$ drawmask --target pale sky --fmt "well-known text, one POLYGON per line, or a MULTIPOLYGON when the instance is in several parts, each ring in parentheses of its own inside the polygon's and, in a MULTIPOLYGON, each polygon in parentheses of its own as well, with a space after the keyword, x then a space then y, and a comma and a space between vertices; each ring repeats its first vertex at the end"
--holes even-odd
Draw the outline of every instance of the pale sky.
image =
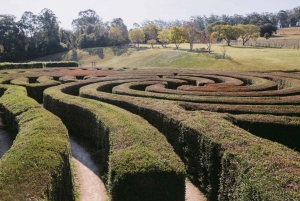
POLYGON ((122 18, 127 27, 131 28, 135 22, 140 24, 144 19, 154 20, 155 19, 160 19, 168 21, 177 19, 182 20, 187 20, 194 15, 204 15, 208 16, 213 13, 219 15, 224 14, 231 15, 238 14, 243 15, 254 12, 260 13, 265 12, 277 12, 280 10, 285 10, 300 6, 300 0, 0 0, 0 14, 11 14, 16 16, 18 21, 25 11, 30 11, 37 15, 42 9, 47 8, 53 11, 61 22, 60 27, 71 29, 72 20, 78 18, 78 12, 90 9, 95 10, 98 15, 102 18, 104 22, 110 21, 114 18, 122 18))

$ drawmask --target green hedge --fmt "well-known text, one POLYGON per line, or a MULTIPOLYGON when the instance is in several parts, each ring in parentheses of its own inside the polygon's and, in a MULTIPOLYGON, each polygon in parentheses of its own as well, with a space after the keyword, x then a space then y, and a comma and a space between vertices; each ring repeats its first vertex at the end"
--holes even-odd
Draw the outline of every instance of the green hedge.
POLYGON ((60 67, 77 67, 79 66, 78 62, 72 61, 68 62, 39 62, 21 63, 0 63, 0 70, 11 69, 22 69, 39 68, 43 68, 60 67))
POLYGON ((31 83, 29 82, 30 78, 24 77, 19 77, 15 79, 11 80, 11 84, 16 85, 22 86, 26 88, 28 96, 36 100, 37 102, 42 103, 43 101, 43 93, 46 88, 47 88, 61 84, 59 81, 57 81, 53 80, 53 77, 49 76, 42 76, 38 78, 36 76, 37 82, 38 83, 31 83))
POLYGON ((49 200, 53 201, 62 200, 74 200, 73 191, 73 181, 70 166, 70 149, 68 139, 68 134, 67 130, 59 118, 44 109, 35 101, 27 96, 25 88, 17 86, 10 86, 0 85, 1 91, 5 91, 0 100, 1 111, 4 112, 3 119, 6 128, 10 133, 14 134, 15 139, 13 145, 4 155, 0 160, 0 200, 49 200))
POLYGON ((42 68, 44 67, 44 63, 40 62, 37 63, 33 62, 31 63, 0 63, 0 70, 11 69, 21 69, 38 68, 42 68))
POLYGON ((67 62, 44 62, 46 68, 55 67, 78 67, 79 65, 79 63, 74 61, 71 61, 67 62))
POLYGON ((206 193, 209 200, 229 201, 234 200, 300 200, 299 188, 300 184, 300 154, 288 148, 274 142, 259 138, 235 126, 226 119, 232 119, 224 114, 222 115, 215 113, 203 111, 186 111, 179 107, 180 103, 120 95, 113 94, 99 91, 103 84, 99 83, 80 88, 80 96, 87 98, 94 99, 113 104, 141 116, 162 132, 173 146, 176 153, 181 157, 187 168, 187 172, 191 180, 200 186, 206 193))
POLYGON ((231 115, 233 123, 241 128, 242 128, 257 136, 277 142, 278 142, 290 148, 299 152, 300 150, 300 137, 299 133, 300 123, 300 117, 280 116, 269 115, 257 114, 251 115, 253 114, 245 114, 241 115, 231 115))
POLYGON ((44 107, 61 118, 67 127, 70 133, 81 136, 94 142, 98 150, 100 161, 100 175, 107 183, 109 195, 112 201, 124 201, 131 200, 148 201, 152 200, 163 201, 167 200, 182 201, 185 199, 185 172, 183 164, 163 135, 150 125, 142 118, 117 107, 96 101, 74 96, 67 94, 78 94, 78 90, 82 83, 71 83, 47 89, 44 93, 44 107))

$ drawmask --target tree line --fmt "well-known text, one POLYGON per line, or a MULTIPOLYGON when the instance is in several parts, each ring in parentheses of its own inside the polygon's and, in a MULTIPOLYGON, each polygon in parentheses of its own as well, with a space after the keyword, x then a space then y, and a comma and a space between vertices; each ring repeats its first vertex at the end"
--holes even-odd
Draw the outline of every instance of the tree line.
POLYGON ((198 41, 206 42, 209 46, 215 40, 225 39, 229 46, 231 41, 239 37, 243 39, 243 45, 250 38, 256 38, 259 36, 268 38, 276 31, 277 26, 284 27, 299 25, 300 17, 300 6, 289 10, 282 10, 276 13, 258 13, 254 12, 246 15, 235 15, 231 16, 227 15, 193 16, 187 21, 179 20, 168 21, 160 20, 145 20, 139 24, 134 22, 133 26, 134 28, 128 31, 127 27, 121 18, 116 18, 109 22, 104 22, 94 10, 87 10, 79 12, 78 17, 72 21, 72 30, 67 30, 59 26, 59 20, 52 10, 45 8, 38 14, 26 11, 18 22, 13 15, 0 15, 0 62, 7 61, 13 62, 20 61, 26 61, 46 55, 78 48, 100 47, 128 44, 130 41, 138 45, 141 43, 148 43, 152 46, 158 42, 165 47, 167 43, 174 43, 178 49, 180 43, 185 42, 189 42, 191 51, 193 48, 193 44, 198 41))

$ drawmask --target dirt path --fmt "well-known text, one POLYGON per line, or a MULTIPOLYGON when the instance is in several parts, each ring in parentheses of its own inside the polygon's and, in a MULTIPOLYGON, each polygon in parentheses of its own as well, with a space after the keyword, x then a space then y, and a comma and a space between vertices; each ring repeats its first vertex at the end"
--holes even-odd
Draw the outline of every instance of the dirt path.
POLYGON ((89 153, 70 136, 71 151, 73 156, 72 160, 75 166, 75 185, 78 186, 79 201, 106 201, 108 198, 107 193, 105 187, 103 183, 100 179, 98 175, 98 168, 93 162, 89 153))
POLYGON ((202 192, 198 191, 200 190, 194 186, 191 182, 187 181, 186 180, 185 186, 186 184, 186 193, 185 200, 188 201, 207 201, 206 197, 204 196, 202 192))
POLYGON ((79 187, 78 191, 79 193, 79 201, 104 201, 108 200, 107 192, 103 183, 98 176, 87 167, 79 161, 73 157, 72 160, 75 165, 75 176, 76 174, 75 181, 75 185, 79 187))
MULTIPOLYGON (((91 158, 89 153, 70 136, 71 151, 73 156, 72 160, 75 166, 75 185, 78 186, 79 197, 78 200, 81 201, 107 201, 108 199, 107 193, 105 187, 103 183, 98 176, 98 168, 93 162, 91 158)), ((190 182, 186 180, 186 196, 185 201, 207 201, 203 194, 190 182)))

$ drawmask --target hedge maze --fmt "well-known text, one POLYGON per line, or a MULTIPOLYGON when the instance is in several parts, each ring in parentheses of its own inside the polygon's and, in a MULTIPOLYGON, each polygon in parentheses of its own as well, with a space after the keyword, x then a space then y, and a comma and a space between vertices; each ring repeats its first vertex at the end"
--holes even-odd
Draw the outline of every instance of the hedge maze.
POLYGON ((300 200, 300 71, 241 72, 207 71, 182 69, 88 68, 70 68, 21 69, 1 70, 0 101, 1 110, 5 127, 15 138, 13 145, 0 160, 0 200, 23 200, 27 198, 35 198, 39 200, 74 200, 72 171, 70 164, 70 149, 68 141, 68 134, 88 140, 94 144, 99 160, 100 176, 105 183, 110 199, 114 201, 141 200, 159 200, 185 201, 185 178, 189 179, 205 194, 210 201, 253 200, 300 200), (43 109, 39 103, 43 103, 43 109))

